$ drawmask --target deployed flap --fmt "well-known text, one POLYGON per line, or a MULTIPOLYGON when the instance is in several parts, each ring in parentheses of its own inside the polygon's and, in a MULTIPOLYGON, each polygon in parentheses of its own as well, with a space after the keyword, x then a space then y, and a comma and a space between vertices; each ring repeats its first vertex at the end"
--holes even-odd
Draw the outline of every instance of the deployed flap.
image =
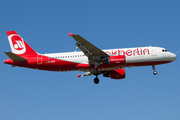
POLYGON ((27 60, 11 52, 5 52, 5 53, 8 57, 14 61, 27 61, 27 60))
POLYGON ((90 65, 96 63, 94 62, 99 61, 100 57, 107 56, 109 55, 107 54, 103 51, 98 48, 89 42, 79 35, 75 34, 69 33, 77 42, 76 44, 79 49, 88 57, 89 61, 89 63, 90 65))
POLYGON ((87 72, 81 75, 78 74, 78 78, 88 76, 93 75, 91 72, 87 72))
MULTIPOLYGON (((88 76, 93 75, 93 73, 91 72, 87 72, 81 75, 77 74, 78 76, 78 78, 88 76)), ((100 71, 99 70, 98 75, 103 74, 109 72, 107 71, 100 71)))

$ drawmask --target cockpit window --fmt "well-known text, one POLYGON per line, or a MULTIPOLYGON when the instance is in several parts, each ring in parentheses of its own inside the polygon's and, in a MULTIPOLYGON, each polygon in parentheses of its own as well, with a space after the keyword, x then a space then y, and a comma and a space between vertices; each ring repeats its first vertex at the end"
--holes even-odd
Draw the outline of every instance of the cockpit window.
POLYGON ((168 52, 168 50, 164 49, 163 48, 162 52, 168 52))

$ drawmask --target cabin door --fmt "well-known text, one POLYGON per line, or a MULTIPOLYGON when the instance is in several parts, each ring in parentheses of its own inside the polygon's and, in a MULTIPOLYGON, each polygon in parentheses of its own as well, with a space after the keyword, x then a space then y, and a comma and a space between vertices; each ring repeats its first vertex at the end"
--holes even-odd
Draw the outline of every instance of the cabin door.
POLYGON ((156 48, 155 47, 151 47, 151 56, 157 56, 156 48))
POLYGON ((42 64, 42 55, 37 55, 37 64, 42 64))

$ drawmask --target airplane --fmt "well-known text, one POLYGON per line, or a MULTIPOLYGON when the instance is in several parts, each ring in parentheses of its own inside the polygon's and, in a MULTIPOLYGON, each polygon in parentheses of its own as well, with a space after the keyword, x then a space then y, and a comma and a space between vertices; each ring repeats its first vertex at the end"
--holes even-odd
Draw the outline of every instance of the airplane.
POLYGON ((177 59, 176 55, 164 48, 160 47, 151 47, 153 46, 145 47, 123 48, 102 50, 92 44, 79 35, 68 32, 70 37, 73 37, 76 41, 76 45, 81 51, 57 53, 45 54, 41 54, 34 51, 23 39, 23 38, 14 31, 6 31, 12 52, 4 52, 10 58, 5 60, 4 59, 4 63, 12 65, 12 68, 16 66, 30 68, 39 70, 54 71, 62 72, 69 71, 82 71, 87 72, 81 75, 78 74, 78 78, 93 75, 95 75, 94 81, 95 85, 99 83, 98 75, 102 75, 105 77, 109 77, 112 79, 125 79, 125 69, 123 69, 127 67, 148 66, 152 66, 153 70, 153 74, 156 76, 157 72, 154 67, 157 65, 169 63, 177 59))

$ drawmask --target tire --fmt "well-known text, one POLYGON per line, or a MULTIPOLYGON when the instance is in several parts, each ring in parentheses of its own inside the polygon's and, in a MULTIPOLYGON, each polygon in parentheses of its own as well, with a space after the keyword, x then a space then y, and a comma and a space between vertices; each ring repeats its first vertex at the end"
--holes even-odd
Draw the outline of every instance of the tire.
POLYGON ((156 75, 157 75, 157 71, 154 71, 153 74, 156 75))
POLYGON ((96 77, 94 80, 94 83, 97 84, 99 83, 99 78, 96 77))
POLYGON ((99 70, 95 69, 93 70, 93 74, 97 76, 98 75, 98 71, 99 70))

